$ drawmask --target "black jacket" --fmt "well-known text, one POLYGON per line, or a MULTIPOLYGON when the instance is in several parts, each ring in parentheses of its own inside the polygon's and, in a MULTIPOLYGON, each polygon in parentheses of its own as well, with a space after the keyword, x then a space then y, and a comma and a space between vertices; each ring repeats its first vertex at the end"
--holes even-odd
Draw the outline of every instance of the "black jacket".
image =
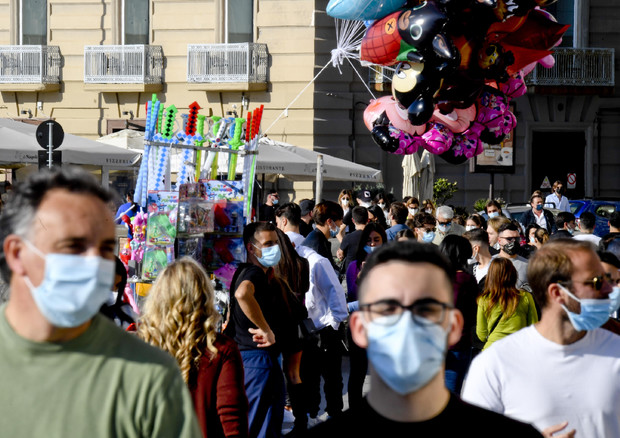
MULTIPOLYGON (((536 218, 531 208, 523 213, 520 219, 521 224, 526 228, 531 224, 536 224, 536 218)), ((556 230, 555 219, 553 215, 549 210, 543 209, 543 213, 547 223, 547 230, 551 236, 556 230)))

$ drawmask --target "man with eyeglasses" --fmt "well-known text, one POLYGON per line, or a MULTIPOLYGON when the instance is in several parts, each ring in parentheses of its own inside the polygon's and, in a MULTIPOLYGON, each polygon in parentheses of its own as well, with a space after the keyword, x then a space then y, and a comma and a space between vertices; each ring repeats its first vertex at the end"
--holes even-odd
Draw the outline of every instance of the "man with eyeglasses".
POLYGON ((417 241, 422 243, 432 243, 435 237, 436 227, 436 220, 434 216, 428 213, 424 212, 420 212, 415 215, 413 219, 414 233, 417 241))
POLYGON ((89 174, 73 167, 55 171, 35 173, 15 187, 14 195, 3 210, 0 223, 3 245, 0 266, 3 280, 10 284, 10 298, 0 309, 0 432, 3 437, 194 437, 201 436, 189 393, 173 358, 120 329, 98 311, 109 296, 113 285, 115 244, 114 219, 108 207, 111 195, 89 174))
POLYGON ((437 231, 433 240, 433 244, 439 245, 447 235, 456 235, 461 236, 465 232, 465 228, 459 224, 452 221, 454 216, 454 212, 452 208, 448 206, 441 206, 436 209, 437 227, 437 231))
POLYGON ((369 257, 359 280, 360 310, 351 315, 350 326, 354 343, 367 350, 371 379, 370 391, 361 406, 349 409, 341 416, 330 420, 310 430, 310 437, 342 436, 372 436, 389 437, 412 436, 458 436, 469 433, 478 437, 540 437, 539 433, 530 426, 467 404, 446 389, 444 382, 444 361, 448 346, 457 342, 460 338, 463 322, 462 314, 453 307, 453 268, 436 246, 409 241, 384 245, 369 257))
POLYGON ((520 249, 520 235, 518 226, 514 223, 510 222, 500 226, 498 233, 498 242, 500 246, 500 251, 497 257, 505 258, 511 261, 517 271, 518 276, 516 288, 530 291, 530 287, 527 280, 527 272, 528 260, 519 255, 520 249))
POLYGON ((474 360, 465 383, 463 398, 467 401, 519 420, 531 423, 546 436, 563 437, 620 437, 620 336, 599 328, 620 305, 620 290, 610 284, 598 256, 590 243, 567 239, 560 239, 542 246, 530 259, 528 277, 535 298, 542 309, 542 316, 539 322, 496 342, 474 360))

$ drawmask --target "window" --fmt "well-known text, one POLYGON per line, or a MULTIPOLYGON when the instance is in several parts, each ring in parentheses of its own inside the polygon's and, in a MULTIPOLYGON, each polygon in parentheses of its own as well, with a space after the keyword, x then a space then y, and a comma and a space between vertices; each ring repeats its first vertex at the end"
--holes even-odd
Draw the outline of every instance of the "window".
POLYGON ((562 42, 559 47, 573 47, 576 45, 574 40, 575 30, 574 14, 575 8, 574 0, 562 0, 544 8, 555 17, 558 23, 570 25, 569 29, 564 33, 562 42))
POLYGON ((254 0, 225 0, 225 29, 226 43, 232 43, 253 42, 254 28, 254 0))
POLYGON ((122 5, 121 9, 122 13, 121 21, 122 25, 122 44, 126 45, 135 44, 149 44, 149 0, 122 0, 122 5))
POLYGON ((19 45, 47 45, 47 0, 20 0, 19 5, 19 45))

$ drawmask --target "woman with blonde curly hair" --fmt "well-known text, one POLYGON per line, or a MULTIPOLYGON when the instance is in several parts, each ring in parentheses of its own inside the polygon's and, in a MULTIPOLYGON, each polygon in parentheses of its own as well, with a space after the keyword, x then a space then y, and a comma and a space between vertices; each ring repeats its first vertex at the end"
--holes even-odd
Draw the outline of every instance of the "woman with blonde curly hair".
POLYGON ((213 287, 204 269, 195 260, 185 256, 164 269, 153 286, 147 299, 138 332, 145 341, 170 353, 178 362, 182 375, 190 390, 199 422, 205 437, 248 437, 248 402, 245 392, 242 360, 235 342, 216 331, 220 316, 215 308, 213 287))

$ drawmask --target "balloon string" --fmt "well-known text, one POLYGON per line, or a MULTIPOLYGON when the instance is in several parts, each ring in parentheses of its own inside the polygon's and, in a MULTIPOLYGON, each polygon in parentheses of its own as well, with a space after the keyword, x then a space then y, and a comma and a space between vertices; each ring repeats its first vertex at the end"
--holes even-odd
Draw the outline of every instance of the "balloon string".
POLYGON ((263 135, 266 135, 269 130, 286 114, 288 110, 296 101, 306 90, 318 77, 328 66, 331 62, 331 60, 325 64, 322 68, 315 76, 298 94, 288 105, 272 123, 264 132, 263 130, 263 135))
POLYGON ((376 97, 369 87, 368 85, 361 76, 351 61, 347 57, 347 60, 357 75, 361 82, 366 88, 369 93, 372 97, 374 99, 376 99, 376 97))

